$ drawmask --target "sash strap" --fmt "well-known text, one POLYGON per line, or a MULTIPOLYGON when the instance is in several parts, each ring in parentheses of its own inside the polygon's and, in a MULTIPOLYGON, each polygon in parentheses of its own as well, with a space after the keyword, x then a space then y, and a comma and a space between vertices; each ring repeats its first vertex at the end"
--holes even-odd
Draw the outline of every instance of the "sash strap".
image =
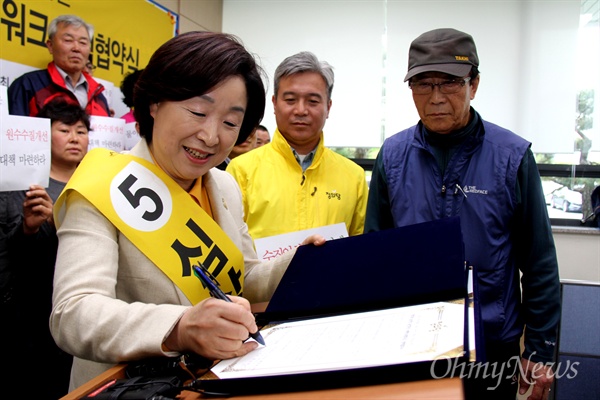
POLYGON ((77 191, 89 201, 120 231, 179 287, 193 305, 210 296, 209 292, 194 275, 191 266, 199 262, 203 263, 216 278, 225 294, 242 295, 244 271, 243 254, 214 220, 174 181, 156 165, 144 159, 127 154, 118 153, 102 148, 94 148, 87 153, 56 202, 54 210, 57 230, 64 217, 69 191, 77 191))

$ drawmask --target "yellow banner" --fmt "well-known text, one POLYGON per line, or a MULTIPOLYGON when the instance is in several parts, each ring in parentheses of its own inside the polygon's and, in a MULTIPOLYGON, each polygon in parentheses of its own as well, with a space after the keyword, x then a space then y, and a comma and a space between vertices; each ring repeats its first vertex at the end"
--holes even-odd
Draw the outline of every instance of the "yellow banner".
POLYGON ((177 34, 179 16, 150 0, 2 0, 0 31, 0 58, 43 70, 52 59, 45 44, 48 25, 56 17, 63 14, 77 15, 94 27, 94 35, 91 48, 92 61, 95 66, 94 76, 113 82, 118 88, 125 74, 131 71, 144 68, 155 50, 166 41, 177 34))

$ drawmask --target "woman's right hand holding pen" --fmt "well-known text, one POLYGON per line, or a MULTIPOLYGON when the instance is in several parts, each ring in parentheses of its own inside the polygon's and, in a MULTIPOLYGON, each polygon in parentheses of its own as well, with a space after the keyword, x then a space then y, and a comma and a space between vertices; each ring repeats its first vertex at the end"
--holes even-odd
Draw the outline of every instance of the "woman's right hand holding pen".
POLYGON ((218 360, 242 356, 257 348, 259 344, 253 341, 246 341, 250 333, 258 330, 254 316, 251 312, 250 304, 246 299, 235 296, 228 296, 233 302, 226 302, 219 299, 209 298, 188 309, 182 316, 163 344, 170 350, 183 353, 188 352, 193 352, 206 358, 218 360))

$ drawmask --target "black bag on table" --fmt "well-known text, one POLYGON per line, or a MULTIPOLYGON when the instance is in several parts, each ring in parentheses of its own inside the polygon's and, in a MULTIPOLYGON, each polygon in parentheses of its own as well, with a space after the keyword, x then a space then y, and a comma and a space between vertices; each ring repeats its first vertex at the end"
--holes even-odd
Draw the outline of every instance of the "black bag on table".
POLYGON ((81 398, 85 400, 148 400, 160 398, 175 398, 177 394, 181 391, 181 381, 177 376, 159 377, 148 378, 148 377, 137 376, 132 378, 115 380, 107 383, 101 388, 81 398))

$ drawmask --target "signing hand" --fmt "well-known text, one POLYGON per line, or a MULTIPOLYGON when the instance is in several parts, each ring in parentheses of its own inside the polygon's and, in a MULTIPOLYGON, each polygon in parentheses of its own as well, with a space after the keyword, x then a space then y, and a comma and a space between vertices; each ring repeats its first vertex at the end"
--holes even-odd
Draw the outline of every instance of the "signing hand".
POLYGON ((226 359, 244 355, 258 347, 258 343, 251 341, 245 342, 251 332, 258 332, 254 317, 250 311, 250 304, 245 298, 230 296, 232 303, 217 299, 211 298, 204 300, 186 311, 164 343, 169 350, 181 352, 186 352, 190 351, 210 359, 226 359))

